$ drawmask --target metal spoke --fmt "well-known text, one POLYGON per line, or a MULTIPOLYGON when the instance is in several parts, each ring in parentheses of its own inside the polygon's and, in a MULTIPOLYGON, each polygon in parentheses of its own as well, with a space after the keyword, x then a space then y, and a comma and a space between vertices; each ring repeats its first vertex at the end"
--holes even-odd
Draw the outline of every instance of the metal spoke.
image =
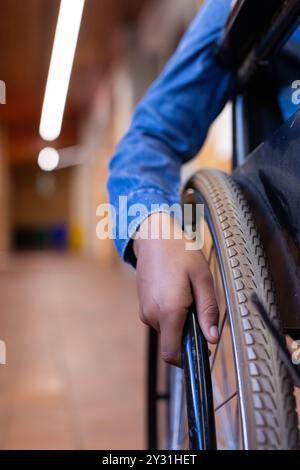
POLYGON ((212 258, 214 251, 214 246, 212 245, 210 249, 210 250, 209 254, 208 259, 207 261, 209 266, 211 265, 212 258))
POLYGON ((236 441, 238 445, 240 441, 239 437, 240 435, 240 413, 239 406, 239 402, 237 399, 236 404, 235 422, 235 430, 234 428, 235 436, 235 441, 236 441))
MULTIPOLYGON (((222 368, 223 384, 223 395, 224 397, 229 396, 232 391, 232 389, 230 386, 230 377, 227 360, 224 341, 223 340, 220 347, 222 368)), ((231 423, 231 426, 233 426, 233 417, 232 408, 233 407, 229 406, 225 408, 227 413, 228 418, 231 423)))
POLYGON ((214 411, 216 412, 229 402, 236 396, 238 395, 238 391, 235 392, 229 397, 219 405, 216 407, 214 411))
MULTIPOLYGON (((211 373, 213 374, 216 364, 216 362, 223 350, 221 369, 222 394, 216 382, 214 385, 214 394, 216 394, 218 398, 217 403, 222 403, 214 410, 216 411, 220 410, 222 417, 219 414, 219 419, 221 419, 222 427, 223 431, 219 437, 223 443, 224 448, 235 448, 238 444, 236 438, 237 434, 236 415, 233 411, 231 405, 224 407, 227 404, 236 396, 237 392, 233 394, 229 386, 228 380, 229 378, 227 365, 224 350, 225 346, 224 342, 225 328, 224 329, 228 316, 228 312, 225 304, 224 313, 220 323, 219 332, 219 340, 215 348, 211 362, 211 373), (229 396, 230 398, 224 399, 229 396)), ((209 254, 208 261, 210 265, 210 269, 214 272, 214 279, 218 286, 218 282, 219 278, 215 268, 218 268, 214 265, 215 259, 213 256, 214 252, 214 247, 212 246, 209 254)), ((219 297, 218 302, 220 306, 224 304, 219 297)))
POLYGON ((212 374, 213 370, 216 360, 217 355, 222 338, 222 336, 226 320, 227 316, 227 308, 224 313, 219 333, 219 340, 216 346, 213 357, 211 363, 211 372, 212 374))
MULTIPOLYGON (((221 408, 220 413, 222 417, 221 422, 222 420, 222 426, 225 432, 224 431, 225 440, 229 435, 230 437, 231 433, 230 424, 227 418, 227 414, 225 409, 221 408)), ((218 382, 213 377, 213 392, 215 399, 216 397, 216 402, 220 403, 223 398, 222 394, 218 385, 218 382)), ((219 434, 219 438, 221 437, 219 434)), ((225 443, 223 439, 224 445, 225 443)))

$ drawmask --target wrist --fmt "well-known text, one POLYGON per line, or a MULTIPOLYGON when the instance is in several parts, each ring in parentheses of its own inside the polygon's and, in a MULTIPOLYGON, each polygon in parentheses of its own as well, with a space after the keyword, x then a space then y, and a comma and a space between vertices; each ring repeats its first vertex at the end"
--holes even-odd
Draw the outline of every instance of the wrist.
POLYGON ((136 232, 133 237, 133 250, 137 259, 140 249, 148 242, 154 240, 179 240, 186 237, 182 229, 176 222, 173 216, 164 212, 160 212, 149 215, 141 224, 136 232))

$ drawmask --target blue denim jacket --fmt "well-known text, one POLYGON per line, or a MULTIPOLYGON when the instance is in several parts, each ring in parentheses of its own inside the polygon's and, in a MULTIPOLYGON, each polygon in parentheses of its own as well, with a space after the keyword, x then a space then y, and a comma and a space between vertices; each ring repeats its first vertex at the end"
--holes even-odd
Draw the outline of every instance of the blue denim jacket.
MULTIPOLYGON (((108 189, 111 203, 114 207, 117 215, 114 235, 119 255, 134 265, 134 258, 129 242, 141 222, 154 211, 153 204, 172 204, 180 201, 180 171, 183 164, 193 158, 199 151, 206 137, 209 127, 229 99, 234 87, 234 77, 217 62, 215 56, 215 45, 221 40, 226 20, 230 10, 231 0, 207 0, 184 36, 177 50, 158 79, 156 80, 137 107, 128 131, 119 144, 109 166, 108 189), (136 207, 133 214, 128 214, 128 208, 136 204, 143 204, 143 210, 136 207), (119 203, 119 196, 127 196, 127 202, 119 203)), ((279 100, 284 118, 288 118, 299 106, 293 105, 291 97, 293 90, 290 83, 279 83, 280 89, 279 100)), ((291 42, 300 41, 300 30, 298 28, 291 42)), ((300 79, 300 67, 298 76, 293 79, 300 79)))

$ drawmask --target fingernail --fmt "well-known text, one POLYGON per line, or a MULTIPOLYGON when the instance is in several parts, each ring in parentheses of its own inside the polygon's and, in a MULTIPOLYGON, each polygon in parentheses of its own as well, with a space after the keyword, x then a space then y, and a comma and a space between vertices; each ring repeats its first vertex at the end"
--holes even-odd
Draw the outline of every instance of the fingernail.
POLYGON ((217 340, 219 337, 218 327, 216 326, 212 326, 210 329, 210 336, 215 340, 217 340))

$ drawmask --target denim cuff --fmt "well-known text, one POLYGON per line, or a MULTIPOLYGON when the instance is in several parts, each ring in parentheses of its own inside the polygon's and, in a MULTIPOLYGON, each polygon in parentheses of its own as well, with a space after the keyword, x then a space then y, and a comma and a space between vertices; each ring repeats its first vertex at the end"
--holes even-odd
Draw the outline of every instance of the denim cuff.
POLYGON ((115 237, 115 243, 118 251, 123 260, 135 268, 136 264, 136 258, 133 249, 133 237, 136 232, 143 221, 152 214, 160 212, 170 213, 170 212, 166 206, 169 207, 176 203, 180 203, 180 199, 175 197, 174 194, 169 194, 159 190, 150 188, 141 189, 142 188, 133 193, 130 193, 126 199, 127 203, 119 204, 117 227, 115 237))

